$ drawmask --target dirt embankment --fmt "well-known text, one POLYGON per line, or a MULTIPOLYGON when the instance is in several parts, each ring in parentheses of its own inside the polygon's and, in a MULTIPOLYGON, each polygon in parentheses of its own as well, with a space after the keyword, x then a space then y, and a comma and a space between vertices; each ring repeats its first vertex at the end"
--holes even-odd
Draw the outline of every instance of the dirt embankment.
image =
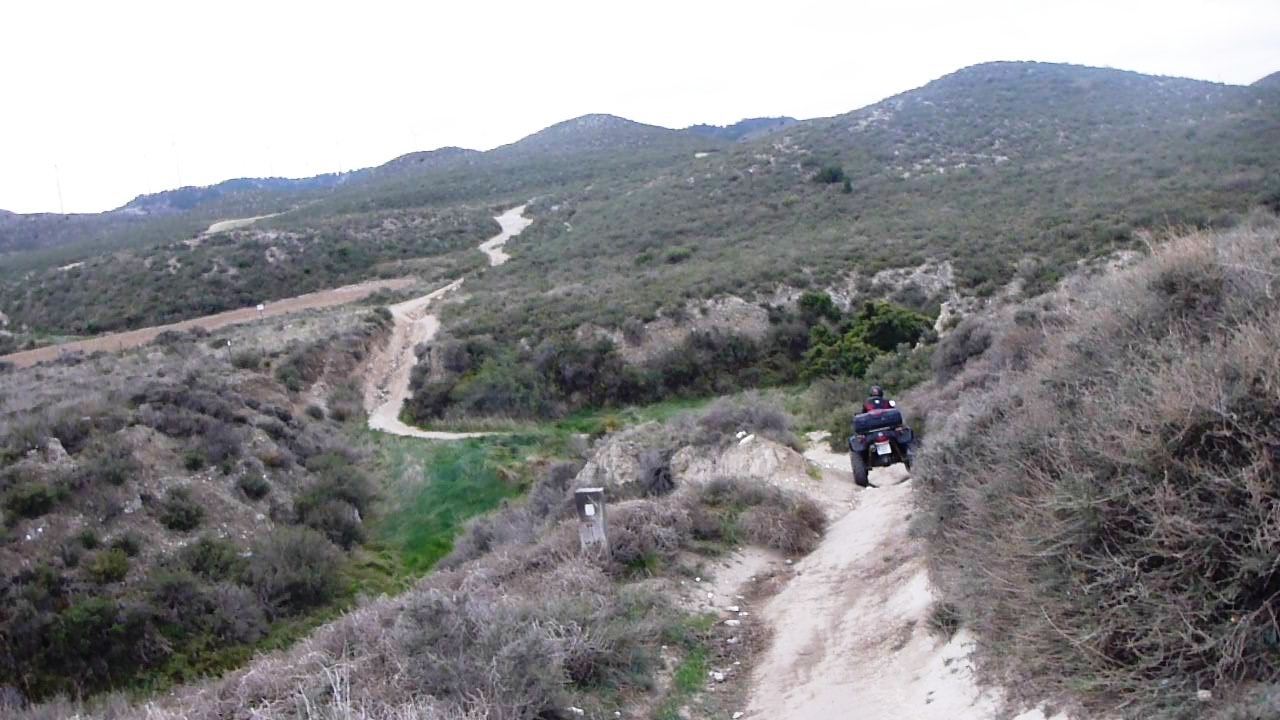
POLYGON ((357 301, 379 290, 397 290, 410 286, 416 279, 407 277, 370 281, 316 292, 266 303, 262 312, 251 306, 175 323, 112 334, 0 356, 0 361, 9 362, 20 368, 55 359, 65 353, 125 350, 147 344, 166 331, 181 331, 199 327, 212 331, 223 327, 310 309, 329 307, 357 301))

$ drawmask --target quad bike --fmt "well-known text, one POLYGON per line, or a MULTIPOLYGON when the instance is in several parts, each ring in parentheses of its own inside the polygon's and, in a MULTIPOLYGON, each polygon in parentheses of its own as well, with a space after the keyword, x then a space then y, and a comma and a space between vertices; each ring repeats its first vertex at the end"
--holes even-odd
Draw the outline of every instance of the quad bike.
POLYGON ((886 467, 900 462, 910 470, 914 457, 914 432, 904 424, 901 413, 897 408, 887 408, 854 415, 853 422, 854 435, 849 438, 851 465, 855 484, 861 487, 869 487, 868 473, 870 467, 886 467))

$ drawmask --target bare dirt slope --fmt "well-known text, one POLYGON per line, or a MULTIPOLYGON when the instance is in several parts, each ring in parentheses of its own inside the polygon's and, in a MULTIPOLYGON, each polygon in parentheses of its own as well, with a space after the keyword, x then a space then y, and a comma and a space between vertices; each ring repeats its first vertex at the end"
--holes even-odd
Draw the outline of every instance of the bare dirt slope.
MULTIPOLYGON (((417 360, 415 347, 434 338, 440 326, 438 317, 428 311, 432 303, 461 286, 464 280, 460 278, 430 294, 389 307, 394 319, 393 335, 386 346, 372 357, 366 379, 365 405, 369 412, 369 425, 371 429, 403 436, 439 440, 453 440, 481 436, 486 433, 463 433, 428 431, 410 426, 399 420, 401 406, 409 397, 411 371, 417 360)), ((508 240, 523 231, 533 220, 523 217, 524 204, 511 209, 496 217, 502 232, 478 246, 489 258, 490 267, 504 264, 510 258, 502 249, 508 240)))
POLYGON ((511 258, 503 249, 506 243, 525 229, 532 223, 532 219, 526 218, 522 215, 527 205, 521 205, 510 209, 495 218, 502 230, 498 235, 482 243, 478 248, 487 255, 491 266, 502 265, 511 258))
POLYGON ((389 308, 394 320, 392 335, 384 349, 372 358, 366 380, 365 403, 370 410, 368 424, 371 429, 398 435, 428 439, 460 439, 480 435, 475 433, 452 433, 425 431, 408 425, 399 420, 399 413, 404 401, 408 398, 411 371, 417 359, 413 349, 420 343, 430 341, 439 329, 439 319, 426 311, 433 302, 461 286, 463 280, 459 279, 427 295, 394 305, 389 308))
MULTIPOLYGON (((933 597, 920 544, 907 535, 911 511, 911 483, 901 466, 872 471, 871 482, 880 486, 861 492, 852 510, 832 524, 819 548, 795 565, 795 577, 767 603, 761 615, 773 630, 773 642, 755 667, 747 717, 795 720, 828 720, 832 718, 948 720, 995 720, 1000 699, 976 687, 966 657, 969 641, 963 631, 946 643, 929 632, 928 623, 933 597)), ((816 465, 849 478, 847 458, 815 445, 805 456, 816 465)), ((1022 720, 1043 720, 1043 714, 1036 709, 1018 717, 1022 720)))
POLYGON ((275 217, 282 213, 273 213, 271 214, 244 218, 224 220, 216 222, 210 225, 204 234, 211 234, 238 229, 249 226, 259 220, 275 217))
POLYGON ((0 361, 10 362, 19 367, 27 367, 43 361, 53 360, 64 353, 76 352, 115 351, 141 346, 152 341, 162 332, 187 330, 196 327, 214 330, 230 325, 249 322, 262 318, 279 316, 308 309, 329 307, 359 300, 381 289, 397 290, 411 285, 415 280, 408 277, 371 281, 330 289, 266 303, 261 313, 252 307, 248 307, 170 324, 112 334, 0 356, 0 361))

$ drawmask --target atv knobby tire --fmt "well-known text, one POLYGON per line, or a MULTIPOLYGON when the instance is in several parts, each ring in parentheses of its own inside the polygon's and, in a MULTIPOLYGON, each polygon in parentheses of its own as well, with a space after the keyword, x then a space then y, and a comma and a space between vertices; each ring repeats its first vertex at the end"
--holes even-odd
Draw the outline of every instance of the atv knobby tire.
POLYGON ((850 452, 850 456, 852 473, 855 485, 862 487, 869 487, 868 474, 868 470, 865 461, 859 453, 850 452))

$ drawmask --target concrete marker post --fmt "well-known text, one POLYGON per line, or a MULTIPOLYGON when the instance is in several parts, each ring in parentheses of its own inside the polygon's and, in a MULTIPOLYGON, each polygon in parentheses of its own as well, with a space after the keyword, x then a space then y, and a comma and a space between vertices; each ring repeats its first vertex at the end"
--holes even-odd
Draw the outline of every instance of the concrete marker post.
POLYGON ((610 551, 607 535, 607 527, 605 510, 604 489, 598 486, 597 488, 583 488, 576 490, 574 496, 579 522, 579 533, 581 548, 584 553, 599 553, 608 558, 610 551))

